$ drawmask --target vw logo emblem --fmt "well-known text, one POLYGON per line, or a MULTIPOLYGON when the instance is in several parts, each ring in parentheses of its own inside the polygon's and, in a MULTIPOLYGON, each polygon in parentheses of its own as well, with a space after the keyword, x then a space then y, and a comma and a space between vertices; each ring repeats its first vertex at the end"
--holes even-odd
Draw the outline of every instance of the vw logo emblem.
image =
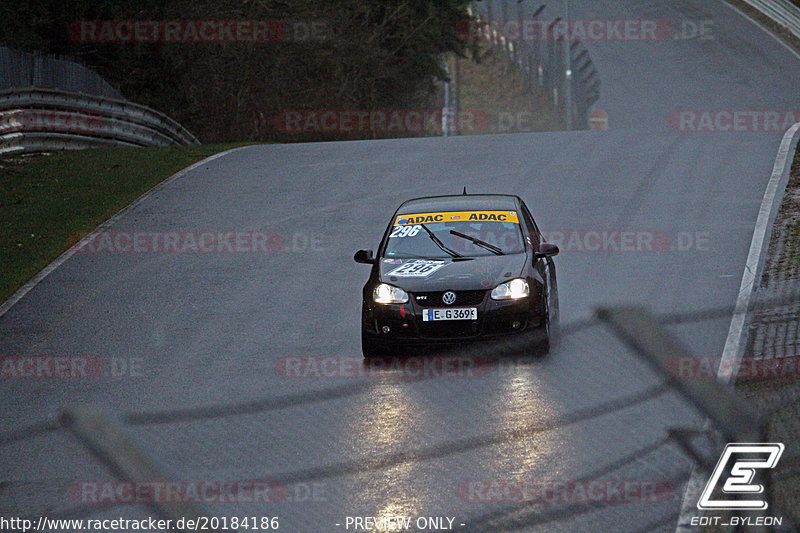
POLYGON ((444 303, 448 305, 452 305, 455 302, 456 298, 456 294, 452 291, 448 291, 443 294, 442 299, 444 303))

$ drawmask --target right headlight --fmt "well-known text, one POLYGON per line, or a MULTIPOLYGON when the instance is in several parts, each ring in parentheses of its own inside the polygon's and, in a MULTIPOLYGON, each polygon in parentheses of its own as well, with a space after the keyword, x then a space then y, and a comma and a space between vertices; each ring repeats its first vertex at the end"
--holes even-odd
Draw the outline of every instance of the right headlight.
POLYGON ((491 293, 491 298, 495 300, 520 299, 529 296, 530 292, 529 284, 525 279, 517 278, 501 284, 494 288, 491 293))
POLYGON ((407 293, 403 289, 384 283, 380 283, 373 289, 373 299, 376 303, 387 304, 400 304, 408 302, 409 298, 407 293))

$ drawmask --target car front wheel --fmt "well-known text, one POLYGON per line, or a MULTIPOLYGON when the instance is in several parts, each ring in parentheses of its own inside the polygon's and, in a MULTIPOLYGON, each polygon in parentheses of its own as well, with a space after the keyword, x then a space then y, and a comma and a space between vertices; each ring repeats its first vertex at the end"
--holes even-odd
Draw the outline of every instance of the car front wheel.
POLYGON ((550 319, 549 298, 545 297, 542 304, 543 309, 541 323, 540 327, 536 329, 535 348, 536 354, 542 356, 549 353, 551 341, 550 319))

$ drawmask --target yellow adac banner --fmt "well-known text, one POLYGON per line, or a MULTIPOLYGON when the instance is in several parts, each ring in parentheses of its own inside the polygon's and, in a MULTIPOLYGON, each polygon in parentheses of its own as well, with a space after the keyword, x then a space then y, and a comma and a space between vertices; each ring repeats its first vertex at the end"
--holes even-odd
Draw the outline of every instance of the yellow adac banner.
POLYGON ((408 225, 424 223, 447 222, 474 222, 495 221, 502 222, 519 223, 518 216, 516 211, 456 211, 454 212, 439 212, 408 214, 398 215, 395 221, 394 225, 408 225))

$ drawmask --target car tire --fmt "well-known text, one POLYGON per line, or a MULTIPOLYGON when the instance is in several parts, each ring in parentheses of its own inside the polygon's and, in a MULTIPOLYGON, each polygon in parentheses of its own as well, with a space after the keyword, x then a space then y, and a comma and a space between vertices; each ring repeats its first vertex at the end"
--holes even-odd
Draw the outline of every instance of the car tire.
POLYGON ((551 336, 549 315, 546 315, 544 320, 545 324, 537 330, 540 337, 536 345, 536 351, 537 355, 543 356, 548 354, 551 346, 551 336))
POLYGON ((535 354, 538 356, 544 356, 548 354, 551 346, 551 336, 549 304, 549 299, 546 295, 543 301, 543 314, 542 323, 536 331, 535 354))

